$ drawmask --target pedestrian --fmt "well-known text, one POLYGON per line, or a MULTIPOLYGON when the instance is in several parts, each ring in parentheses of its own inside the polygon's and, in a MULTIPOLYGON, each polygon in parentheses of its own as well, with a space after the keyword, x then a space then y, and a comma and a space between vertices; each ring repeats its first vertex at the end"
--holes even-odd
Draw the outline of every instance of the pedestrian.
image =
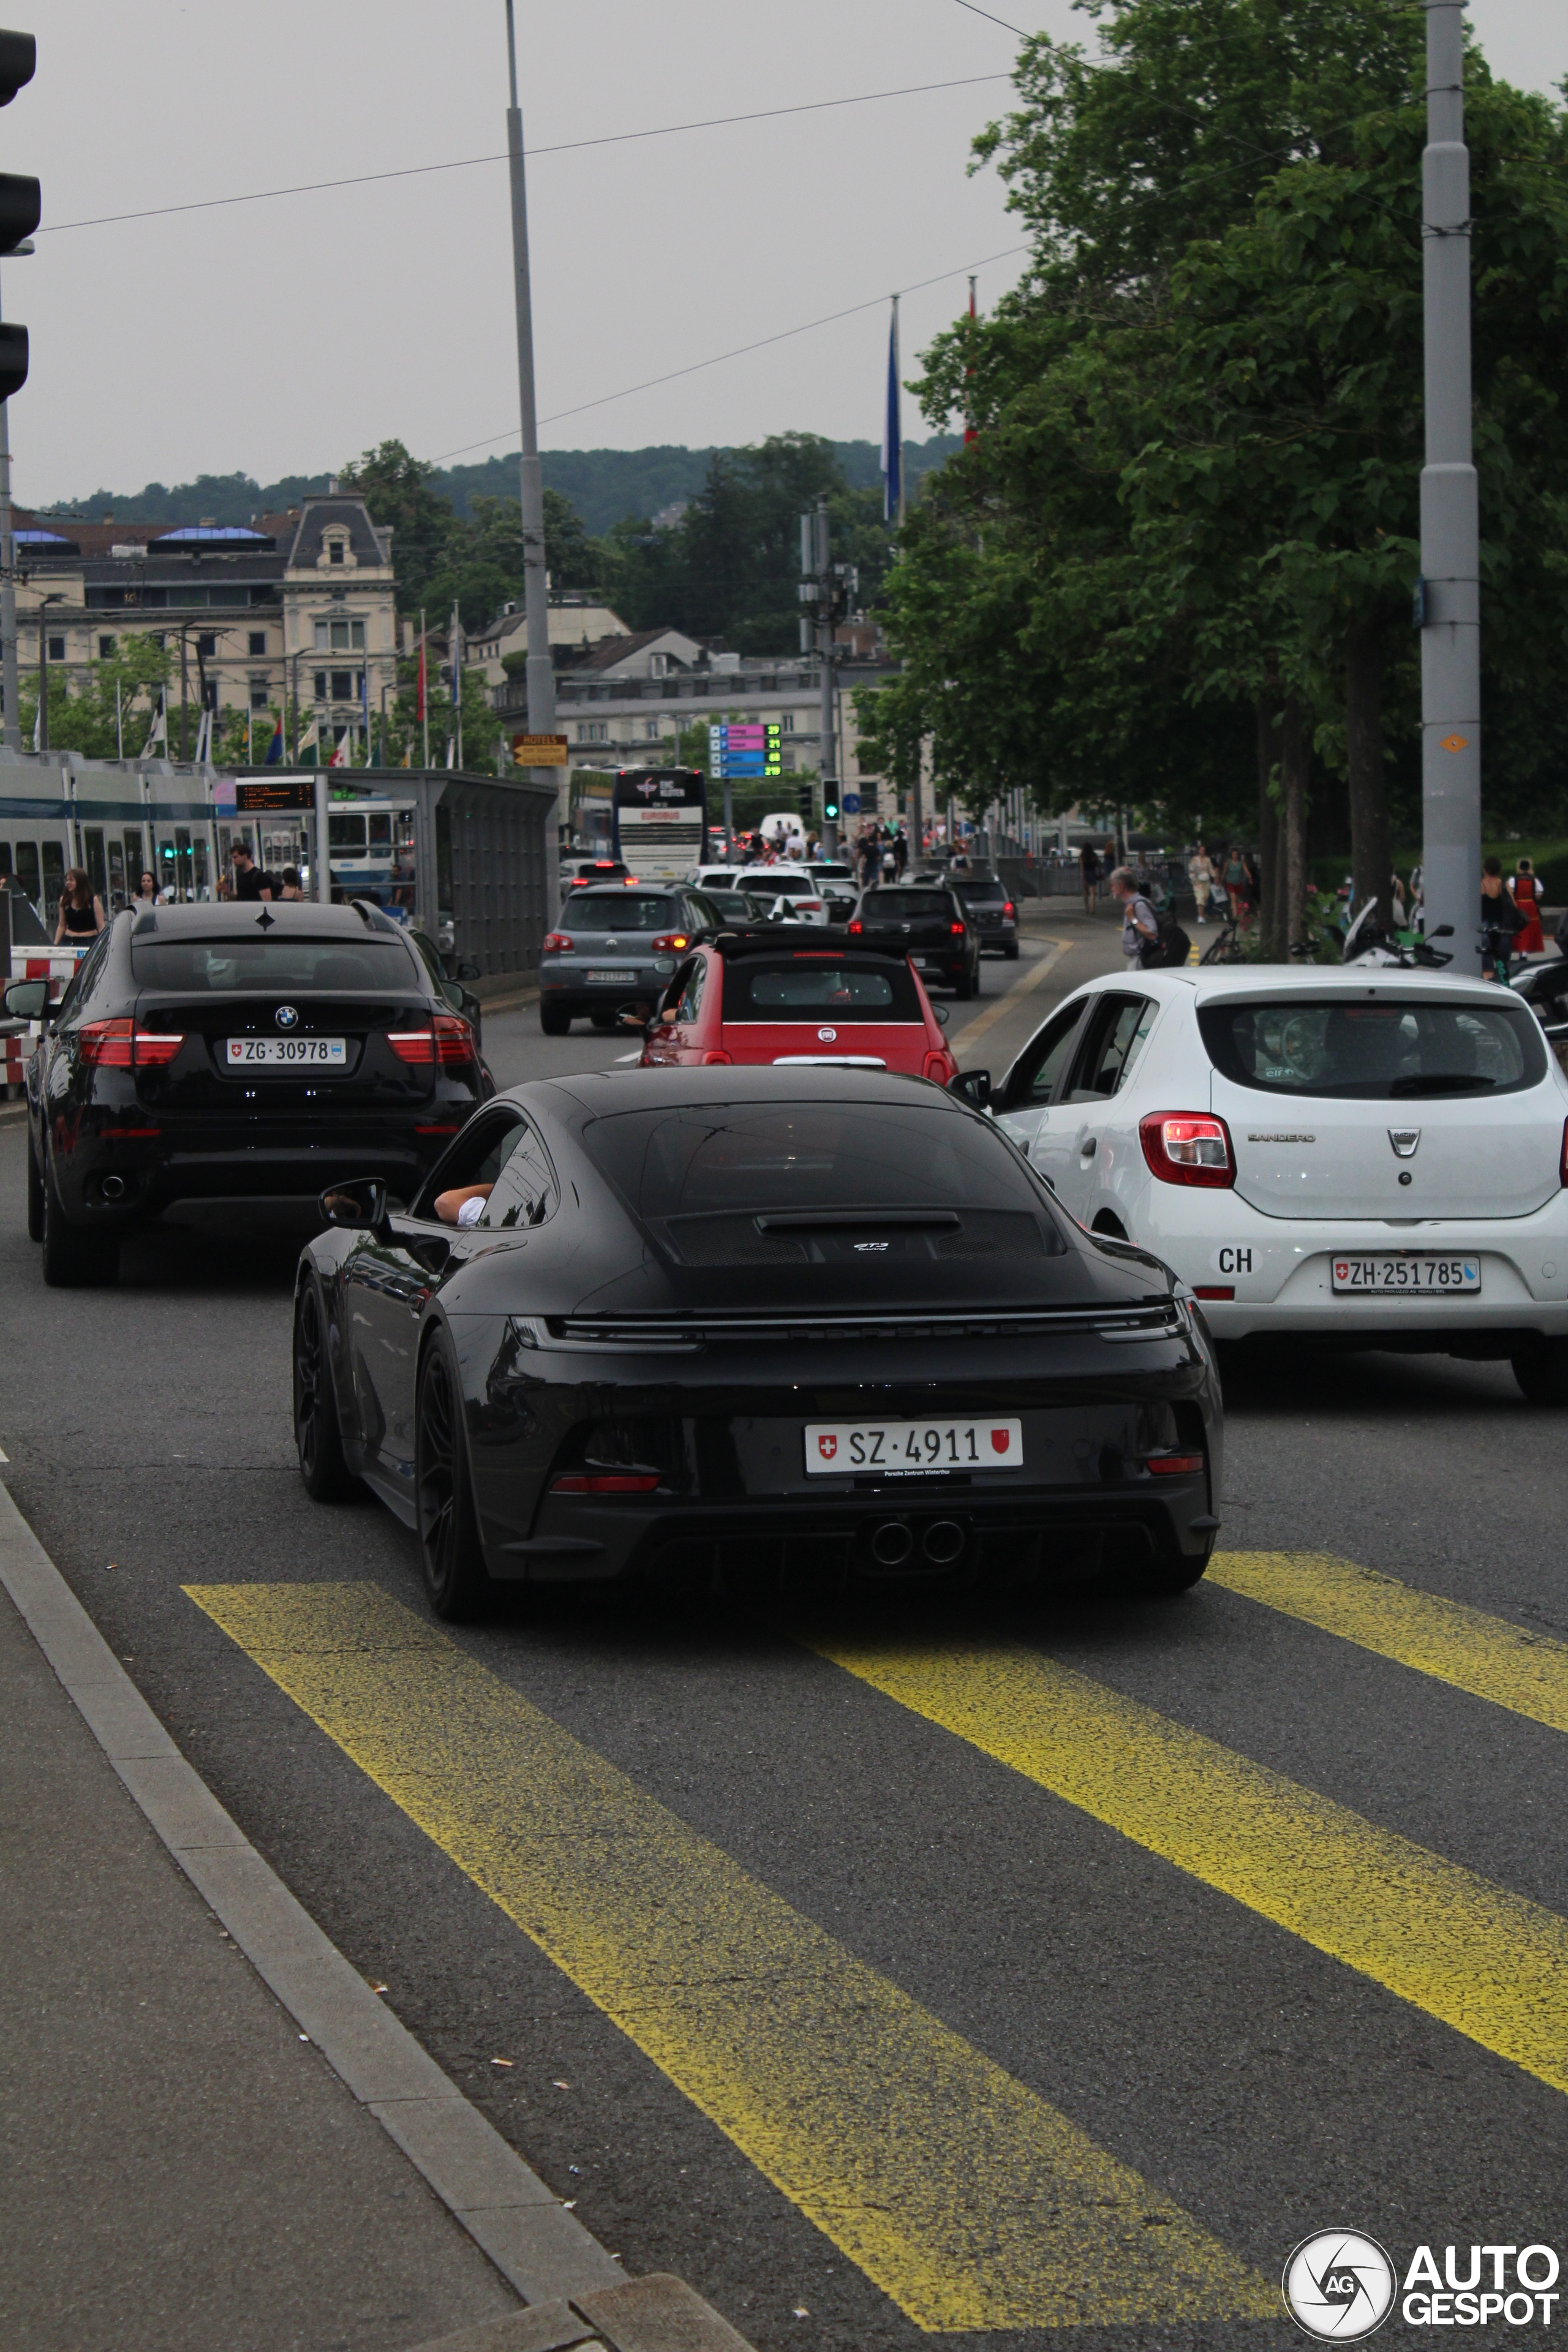
POLYGON ((902 823, 900 822, 894 835, 893 849, 895 879, 901 881, 908 866, 910 851, 909 844, 902 823))
POLYGON ((87 872, 74 867, 66 874, 58 907, 54 944, 76 947, 89 945, 106 925, 102 900, 92 891, 87 872))
POLYGON ((1521 956, 1545 953, 1545 944, 1541 918, 1541 892, 1530 858, 1521 856, 1511 887, 1516 908, 1524 919, 1523 927, 1516 938, 1515 951, 1521 956))
POLYGON ((1244 916, 1247 879, 1247 871, 1239 845, 1232 845, 1226 852, 1223 873, 1223 879, 1229 901, 1233 919, 1239 925, 1244 916))
POLYGON ((1405 930, 1407 927, 1407 910, 1404 889, 1399 875, 1396 871, 1391 874, 1389 887, 1393 926, 1395 930, 1405 930))
POLYGON ((1148 898, 1139 890, 1136 879, 1129 866, 1118 866, 1110 877, 1110 893, 1122 908, 1121 946, 1124 958, 1131 968, 1141 968, 1146 950, 1158 945, 1159 932, 1155 912, 1148 898))
POLYGON ((1086 914, 1092 913, 1095 897, 1100 877, 1100 859, 1095 845, 1087 842, 1080 846, 1079 856, 1080 877, 1084 910, 1086 914))
MULTIPOLYGON (((291 866, 281 870, 279 898, 283 902, 303 902, 305 898, 299 870, 291 866)), ((411 904, 411 900, 405 901, 402 892, 394 892, 395 902, 411 904)))
POLYGON ((157 903, 157 888, 154 876, 150 872, 142 872, 139 886, 132 903, 133 908, 139 910, 151 908, 157 903))
POLYGON ((1509 979, 1510 959, 1515 949, 1515 938, 1524 928, 1525 920, 1503 883, 1500 859, 1491 855, 1484 859, 1481 887, 1480 913, 1483 955, 1482 978, 1492 978, 1506 985, 1509 979))
POLYGON ((236 842, 231 850, 234 898, 240 901, 270 900, 273 895, 269 880, 255 865, 248 846, 243 842, 236 842))
POLYGON ((1196 919, 1199 925, 1206 925, 1208 906, 1215 878, 1213 863, 1204 845, 1200 841, 1188 861, 1188 871, 1196 904, 1196 919))
POLYGON ((1243 853, 1243 864, 1246 876, 1245 898, 1248 917, 1252 916, 1262 901, 1262 881, 1258 860, 1251 850, 1243 853))

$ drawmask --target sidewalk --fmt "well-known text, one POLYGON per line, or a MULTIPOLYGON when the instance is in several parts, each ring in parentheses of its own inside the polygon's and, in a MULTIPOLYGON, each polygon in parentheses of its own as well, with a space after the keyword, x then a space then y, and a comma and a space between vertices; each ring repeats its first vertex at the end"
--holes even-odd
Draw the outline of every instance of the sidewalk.
POLYGON ((0 2115, 0 2346, 12 2352, 749 2352, 742 2338, 682 2281, 664 2274, 631 2279, 479 2115, 302 1910, 192 1770, 0 1486, 0 2045, 6 2056, 0 2115))
POLYGON ((518 2309, 517 2297, 381 2128, 302 2037, 154 1835, 4 1591, 0 1593, 0 2030, 5 2080, 0 2141, 7 2186, 0 2222, 0 2340, 13 2352, 394 2352, 518 2309))

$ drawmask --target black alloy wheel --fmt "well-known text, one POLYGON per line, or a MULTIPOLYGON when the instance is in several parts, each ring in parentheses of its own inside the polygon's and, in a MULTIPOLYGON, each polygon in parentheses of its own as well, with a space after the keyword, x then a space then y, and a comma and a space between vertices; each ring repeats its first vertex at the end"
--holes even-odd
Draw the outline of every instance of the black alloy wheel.
POLYGON ((450 1340, 438 1326, 419 1365, 416 1417, 416 1500, 423 1577, 431 1609, 444 1622, 461 1622, 481 1615, 490 1597, 489 1580, 483 1562, 463 1421, 460 1380, 450 1340))
POLYGON ((43 1240, 45 1222, 45 1196, 43 1181, 30 1131, 27 1141, 26 1179, 26 1227, 29 1239, 37 1244, 43 1240))
POLYGON ((120 1244, 117 1232, 84 1231, 68 1222, 51 1173, 43 1176, 42 1272, 47 1287, 108 1286, 118 1280, 120 1244))
POLYGON ((553 1036, 565 1035, 571 1028, 571 1014, 566 1009, 541 1003, 540 1019, 542 1033, 553 1036))
POLYGON ((311 1276, 301 1286, 295 1304, 292 1381, 293 1423, 300 1476, 308 1493, 318 1502, 339 1501, 363 1490, 346 1465, 326 1342, 326 1316, 318 1281, 311 1276))

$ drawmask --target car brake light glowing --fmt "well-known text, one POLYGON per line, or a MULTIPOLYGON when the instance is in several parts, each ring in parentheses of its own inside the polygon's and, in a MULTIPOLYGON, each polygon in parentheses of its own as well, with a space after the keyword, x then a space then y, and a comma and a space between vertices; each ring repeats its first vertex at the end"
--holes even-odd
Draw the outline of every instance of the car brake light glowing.
POLYGON ((654 952, 684 950, 690 943, 689 935, 678 932, 655 935, 650 941, 650 948, 654 952))
POLYGON ((952 935, 962 937, 965 927, 960 922, 952 922, 950 926, 950 930, 952 935))
POLYGON ((848 932, 853 935, 858 935, 862 933, 864 929, 863 922, 858 919, 852 919, 847 926, 848 932))
POLYGON ((655 1491, 659 1484, 658 1473, 647 1475, 610 1474, 568 1474, 556 1477, 552 1483, 552 1494, 580 1495, 644 1494, 655 1491))
POLYGON ((545 936, 542 944, 542 952, 568 952, 573 950, 574 941, 570 935, 557 931, 552 931, 545 936))
POLYGON ((1168 1454, 1148 1457, 1146 1466, 1151 1474, 1162 1475, 1194 1475, 1200 1473, 1205 1468, 1203 1454, 1168 1454))
POLYGON ((405 1063, 415 1066, 431 1064, 435 1059, 435 1046, 433 1034, 428 1030, 421 1029, 410 1032, 387 1033, 387 1041, 395 1055, 405 1063))
POLYGON ((1016 919, 1016 907, 1013 901, 1005 901, 1003 906, 1002 912, 1004 919, 1016 919))
POLYGON ((87 1065, 130 1068, 132 1059, 133 1022, 127 1017, 81 1024, 78 1032, 77 1045, 80 1060, 87 1065))
POLYGON ((624 887, 630 888, 640 887, 639 877, 628 875, 623 877, 624 887))
POLYGON ((1156 1179, 1172 1184, 1214 1188, 1232 1188, 1237 1174, 1228 1130, 1223 1120, 1212 1116, 1160 1112, 1148 1115, 1140 1121, 1140 1137, 1146 1162, 1156 1179))
POLYGON ((437 1060, 443 1064, 458 1064, 469 1062, 474 1058, 473 1033, 467 1020, 458 1015, 437 1013, 435 1017, 435 1036, 437 1060))

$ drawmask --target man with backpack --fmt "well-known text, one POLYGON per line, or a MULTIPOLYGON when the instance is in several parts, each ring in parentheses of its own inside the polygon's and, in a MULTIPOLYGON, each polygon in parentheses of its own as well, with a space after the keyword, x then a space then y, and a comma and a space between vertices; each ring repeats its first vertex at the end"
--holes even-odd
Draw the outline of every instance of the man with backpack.
POLYGON ((1110 877, 1110 889, 1123 909, 1121 949, 1130 968, 1146 970, 1185 965, 1192 943, 1171 914, 1158 915, 1149 898, 1141 891, 1131 869, 1121 866, 1110 877))

